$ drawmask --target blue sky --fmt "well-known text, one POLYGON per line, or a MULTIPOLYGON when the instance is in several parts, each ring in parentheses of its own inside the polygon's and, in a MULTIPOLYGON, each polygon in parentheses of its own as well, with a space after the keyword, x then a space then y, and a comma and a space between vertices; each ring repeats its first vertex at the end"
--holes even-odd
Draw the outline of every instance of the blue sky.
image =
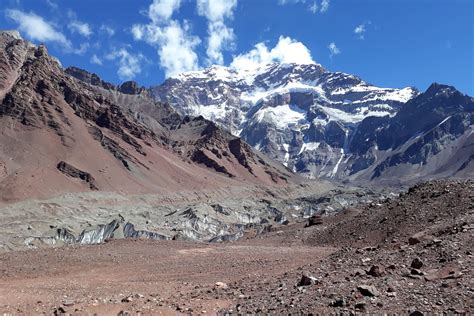
POLYGON ((213 63, 241 67, 273 61, 318 62, 331 71, 341 71, 357 75, 373 84, 386 87, 414 86, 424 91, 432 81, 453 85, 463 92, 474 96, 474 0, 225 0, 21 0, 0 0, 0 29, 19 29, 22 36, 36 43, 45 42, 51 54, 59 58, 63 66, 74 65, 96 73, 106 80, 117 83, 131 78, 146 86, 160 84, 165 78, 186 70, 202 69, 213 63))

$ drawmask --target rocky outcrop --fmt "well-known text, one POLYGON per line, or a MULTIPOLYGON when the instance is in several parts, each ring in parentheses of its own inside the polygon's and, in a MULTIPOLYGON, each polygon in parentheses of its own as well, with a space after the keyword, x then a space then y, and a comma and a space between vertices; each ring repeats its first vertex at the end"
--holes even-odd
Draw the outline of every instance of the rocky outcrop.
POLYGON ((90 73, 82 69, 72 66, 65 68, 65 73, 66 73, 88 84, 106 89, 116 89, 115 85, 111 84, 113 83, 106 82, 100 79, 98 75, 94 73, 90 73))
POLYGON ((83 69, 71 66, 64 70, 67 74, 77 79, 90 85, 102 88, 106 90, 112 90, 117 91, 121 93, 131 95, 140 94, 146 92, 146 89, 143 87, 139 87, 135 81, 127 81, 117 86, 111 83, 102 80, 97 74, 89 72, 83 69))
POLYGON ((143 87, 139 87, 137 83, 134 81, 126 81, 119 86, 118 91, 125 94, 131 94, 129 95, 139 94, 144 92, 147 90, 143 87))
POLYGON ((70 177, 77 178, 81 179, 84 182, 88 184, 91 190, 98 190, 98 186, 97 188, 94 177, 89 173, 76 168, 69 164, 63 161, 62 161, 57 164, 57 169, 64 174, 70 177))

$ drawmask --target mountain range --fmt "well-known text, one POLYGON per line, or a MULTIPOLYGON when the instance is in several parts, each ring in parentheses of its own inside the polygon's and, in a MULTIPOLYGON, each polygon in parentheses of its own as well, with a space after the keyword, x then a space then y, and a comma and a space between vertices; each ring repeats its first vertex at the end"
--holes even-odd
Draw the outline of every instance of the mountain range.
POLYGON ((310 178, 323 178, 355 183, 364 183, 371 181, 398 184, 415 182, 426 178, 473 175, 473 156, 474 150, 473 119, 474 99, 457 91, 454 87, 434 83, 424 93, 410 87, 398 89, 376 87, 353 75, 328 71, 318 64, 267 64, 251 70, 243 71, 221 66, 213 66, 202 71, 186 72, 149 89, 156 100, 170 104, 181 115, 201 115, 240 137, 255 148, 288 167, 292 171, 310 178))
POLYGON ((0 190, 3 201, 49 196, 63 192, 96 190, 129 193, 150 193, 213 189, 237 186, 285 186, 303 181, 301 176, 353 183, 404 184, 437 177, 472 177, 474 173, 474 99, 449 86, 433 83, 424 93, 412 88, 396 89, 376 87, 353 75, 329 71, 317 64, 270 64, 246 71, 220 66, 213 66, 205 70, 183 73, 155 87, 145 88, 130 80, 118 86, 104 81, 97 75, 75 67, 63 68, 55 58, 49 55, 44 45, 36 46, 24 40, 15 31, 0 32, 0 144, 0 190))

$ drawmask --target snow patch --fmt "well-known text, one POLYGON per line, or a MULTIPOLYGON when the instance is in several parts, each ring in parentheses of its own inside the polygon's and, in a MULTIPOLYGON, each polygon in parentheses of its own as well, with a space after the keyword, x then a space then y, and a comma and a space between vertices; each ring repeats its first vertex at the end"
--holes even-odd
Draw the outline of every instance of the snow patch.
POLYGON ((295 106, 291 106, 287 104, 275 107, 266 107, 259 110, 254 116, 258 122, 263 122, 263 121, 274 124, 277 128, 282 129, 288 128, 297 125, 300 121, 304 122, 305 118, 305 112, 295 106))

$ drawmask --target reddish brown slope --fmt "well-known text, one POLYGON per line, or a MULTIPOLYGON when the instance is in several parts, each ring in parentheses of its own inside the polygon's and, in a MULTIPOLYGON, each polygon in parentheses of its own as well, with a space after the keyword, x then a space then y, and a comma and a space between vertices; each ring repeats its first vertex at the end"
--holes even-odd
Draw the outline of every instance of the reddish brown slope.
MULTIPOLYGON (((273 181, 269 173, 252 174, 240 166, 238 159, 233 158, 225 163, 236 166, 231 176, 221 173, 194 162, 185 155, 180 155, 170 148, 169 132, 158 135, 129 112, 91 87, 67 75, 56 61, 49 56, 44 46, 35 47, 23 40, 15 38, 6 33, 0 33, 0 65, 2 72, 0 79, 0 197, 3 202, 35 197, 44 197, 72 191, 85 191, 95 189, 128 193, 152 193, 209 189, 240 185, 244 183, 286 185, 286 181, 273 181), (61 161, 71 168, 56 168, 61 161)), ((277 167, 266 165, 262 167, 277 173, 283 173, 277 167)))

